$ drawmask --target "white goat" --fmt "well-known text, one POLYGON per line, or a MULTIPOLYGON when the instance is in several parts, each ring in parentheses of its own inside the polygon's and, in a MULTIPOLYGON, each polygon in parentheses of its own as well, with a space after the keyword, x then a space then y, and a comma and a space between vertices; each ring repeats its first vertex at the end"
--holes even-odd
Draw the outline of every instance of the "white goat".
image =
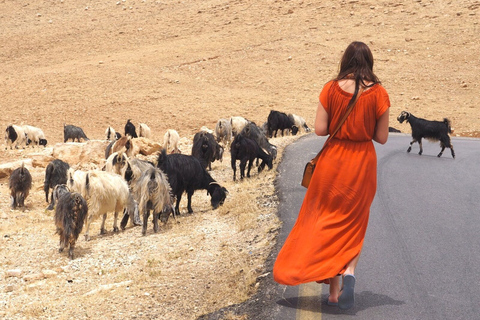
POLYGON ((69 177, 67 184, 70 190, 80 193, 86 200, 88 204, 88 216, 87 227, 85 233, 85 239, 89 241, 89 230, 91 222, 96 219, 101 215, 103 215, 100 234, 106 234, 105 223, 108 212, 114 212, 114 218, 113 231, 118 233, 119 229, 117 223, 118 213, 126 209, 129 215, 133 217, 138 214, 137 207, 126 182, 120 175, 103 171, 98 171, 94 170, 77 174, 77 170, 74 175, 69 169, 69 177), (77 179, 82 176, 86 179, 77 179))
POLYGON ((180 139, 179 135, 177 131, 173 129, 168 129, 164 136, 164 143, 163 148, 168 152, 168 151, 171 147, 172 149, 171 153, 181 153, 179 149, 178 148, 178 144, 180 139))
POLYGON ((227 119, 219 119, 216 124, 215 133, 217 142, 223 142, 224 146, 226 146, 231 142, 232 136, 232 127, 230 121, 227 119))
POLYGON ((240 133, 243 129, 249 122, 248 120, 240 116, 234 116, 230 118, 230 122, 233 136, 235 136, 240 133))
POLYGON ((144 123, 140 123, 139 126, 139 137, 144 137, 150 139, 151 137, 151 131, 149 127, 144 123))

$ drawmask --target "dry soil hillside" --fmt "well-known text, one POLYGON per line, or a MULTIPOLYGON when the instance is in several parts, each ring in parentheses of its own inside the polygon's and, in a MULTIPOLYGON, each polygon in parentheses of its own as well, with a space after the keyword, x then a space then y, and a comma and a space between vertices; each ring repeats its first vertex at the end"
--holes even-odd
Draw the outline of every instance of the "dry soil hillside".
MULTIPOLYGON (((396 117, 404 109, 420 117, 439 120, 447 116, 452 122, 456 135, 479 136, 480 127, 479 96, 480 45, 479 28, 480 2, 476 0, 340 1, 247 0, 159 1, 148 0, 46 1, 2 0, 0 4, 0 128, 12 124, 30 124, 43 129, 51 146, 63 141, 63 123, 74 124, 83 128, 91 139, 101 139, 108 124, 121 131, 127 119, 149 124, 155 141, 160 141, 167 127, 176 129, 184 140, 183 153, 189 153, 189 141, 202 125, 213 128, 218 119, 238 115, 262 124, 271 109, 302 115, 312 126, 320 90, 324 83, 336 75, 338 62, 345 47, 353 40, 365 41, 375 56, 375 71, 391 96, 391 126, 409 133, 409 125, 397 123, 396 117)), ((225 161, 214 165, 212 175, 229 189, 229 197, 222 209, 211 211, 204 191, 194 195, 194 215, 182 215, 176 224, 171 219, 160 233, 142 237, 139 228, 78 241, 78 258, 71 262, 56 250, 58 240, 50 213, 44 213, 43 166, 32 167, 34 186, 25 211, 10 211, 6 178, 0 179, 0 318, 13 319, 194 319, 200 315, 245 299, 254 291, 257 278, 269 273, 262 264, 274 241, 279 222, 275 214, 274 170, 257 175, 248 181, 232 183, 228 154, 225 161)), ((6 150, 1 147, 0 164, 29 158, 34 150, 6 150)), ((295 139, 286 137, 272 140, 281 148, 295 139)), ((94 225, 92 235, 100 228, 94 225)))

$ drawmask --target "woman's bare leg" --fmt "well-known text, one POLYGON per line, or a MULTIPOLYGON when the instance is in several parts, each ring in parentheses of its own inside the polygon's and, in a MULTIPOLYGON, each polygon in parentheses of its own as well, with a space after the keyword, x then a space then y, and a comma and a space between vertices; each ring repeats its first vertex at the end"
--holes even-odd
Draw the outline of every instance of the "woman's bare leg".
POLYGON ((329 294, 330 294, 328 298, 329 302, 334 303, 338 303, 338 299, 340 291, 340 280, 341 276, 340 275, 329 279, 330 286, 329 287, 329 294))
POLYGON ((345 275, 349 274, 354 275, 354 272, 359 260, 361 251, 357 256, 352 259, 347 265, 347 267, 344 273, 344 275, 345 275))

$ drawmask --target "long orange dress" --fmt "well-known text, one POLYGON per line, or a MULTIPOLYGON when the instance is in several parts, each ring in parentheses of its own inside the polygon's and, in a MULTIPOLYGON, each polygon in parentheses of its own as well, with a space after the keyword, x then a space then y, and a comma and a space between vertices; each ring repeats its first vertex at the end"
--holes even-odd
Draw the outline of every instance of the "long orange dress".
MULTIPOLYGON (((295 224, 278 255, 273 270, 275 281, 281 284, 290 285, 312 282, 327 282, 328 279, 344 272, 348 263, 360 253, 368 225, 370 207, 376 193, 377 175, 377 157, 372 140, 377 120, 390 106, 388 94, 380 84, 377 84, 363 92, 346 121, 321 154, 295 224)), ((329 81, 320 93, 320 101, 329 115, 329 129, 334 130, 345 113, 352 94, 342 90, 336 81, 329 81)))

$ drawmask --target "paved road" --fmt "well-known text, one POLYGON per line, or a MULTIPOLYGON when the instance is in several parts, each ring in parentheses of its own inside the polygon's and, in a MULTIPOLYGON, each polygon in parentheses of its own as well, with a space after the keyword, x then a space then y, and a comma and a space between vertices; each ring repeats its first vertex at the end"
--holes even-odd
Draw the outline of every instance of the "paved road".
MULTIPOLYGON (((378 190, 371 209, 369 226, 361 258, 357 267, 356 304, 351 310, 341 312, 338 308, 326 306, 323 302, 327 298, 328 286, 313 284, 290 287, 278 285, 269 277, 262 282, 260 292, 249 301, 222 312, 248 313, 251 319, 299 319, 350 319, 354 314, 356 319, 480 319, 480 139, 452 138, 457 158, 452 159, 448 148, 440 159, 436 156, 440 150, 438 143, 424 142, 424 155, 418 156, 418 145, 414 145, 412 153, 405 153, 411 139, 408 135, 390 135, 387 145, 376 145, 378 160, 378 190)), ((295 222, 305 191, 300 185, 303 164, 314 156, 325 140, 310 134, 289 146, 279 167, 278 187, 280 200, 279 215, 284 223, 278 239, 278 244, 267 264, 271 267, 278 251, 295 222)), ((206 318, 211 319, 221 319, 218 313, 206 318)))

